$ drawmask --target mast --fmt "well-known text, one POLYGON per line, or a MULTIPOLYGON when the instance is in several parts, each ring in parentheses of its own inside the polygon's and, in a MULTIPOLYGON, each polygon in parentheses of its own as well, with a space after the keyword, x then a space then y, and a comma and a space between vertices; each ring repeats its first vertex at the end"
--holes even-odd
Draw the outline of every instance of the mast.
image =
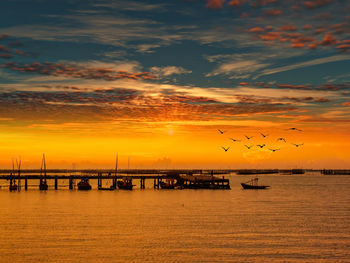
POLYGON ((17 178, 18 184, 18 189, 19 191, 21 186, 20 185, 20 178, 21 164, 21 157, 19 157, 19 161, 17 164, 17 158, 16 160, 18 171, 18 180, 17 178))
POLYGON ((44 184, 48 183, 46 181, 46 167, 45 154, 43 154, 43 158, 44 170, 44 184))
POLYGON ((116 158, 115 171, 115 176, 117 176, 118 164, 118 153, 116 154, 116 158))

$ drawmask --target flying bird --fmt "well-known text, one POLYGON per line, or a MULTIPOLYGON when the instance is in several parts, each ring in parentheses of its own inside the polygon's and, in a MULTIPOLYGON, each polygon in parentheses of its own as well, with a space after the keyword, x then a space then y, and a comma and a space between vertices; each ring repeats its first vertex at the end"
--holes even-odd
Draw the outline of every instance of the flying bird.
POLYGON ((293 146, 294 145, 297 147, 304 145, 304 143, 298 144, 294 144, 293 142, 293 146))
POLYGON ((222 134, 226 132, 219 129, 217 130, 221 133, 219 134, 222 134))
POLYGON ((245 135, 245 137, 249 140, 255 136, 253 136, 249 137, 245 135))
POLYGON ((286 144, 286 142, 285 138, 278 138, 277 141, 284 141, 286 144))
POLYGON ((260 135, 261 133, 262 137, 264 137, 264 138, 268 136, 270 134, 266 134, 266 135, 260 132, 260 135))
POLYGON ((286 129, 288 130, 292 130, 299 131, 303 131, 297 128, 293 127, 291 128, 286 129))
POLYGON ((275 152, 278 150, 281 150, 279 149, 269 149, 270 151, 275 152))
POLYGON ((257 145, 258 147, 262 148, 267 145, 264 144, 260 145, 261 144, 257 145))
POLYGON ((229 138, 234 142, 239 142, 242 141, 237 139, 231 138, 229 138))
POLYGON ((249 149, 250 149, 254 146, 252 144, 251 146, 243 145, 249 149))
POLYGON ((222 147, 222 148, 226 153, 230 148, 231 147, 224 148, 226 147, 222 147))

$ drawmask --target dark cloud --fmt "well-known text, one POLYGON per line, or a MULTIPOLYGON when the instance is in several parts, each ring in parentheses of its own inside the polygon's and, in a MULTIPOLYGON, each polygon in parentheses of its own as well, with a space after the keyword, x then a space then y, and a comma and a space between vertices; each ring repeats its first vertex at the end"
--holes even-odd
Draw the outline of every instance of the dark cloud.
POLYGON ((11 118, 17 120, 28 120, 32 121, 49 119, 55 122, 70 120, 72 122, 86 120, 92 121, 113 120, 125 119, 141 121, 178 120, 213 120, 251 114, 267 114, 278 113, 296 110, 296 107, 279 103, 270 103, 270 99, 264 99, 241 97, 239 103, 222 103, 210 98, 185 95, 165 95, 151 96, 146 93, 137 90, 129 89, 97 89, 93 91, 76 91, 71 87, 66 87, 68 91, 20 91, 0 93, 0 118, 11 118))
POLYGON ((24 65, 11 62, 0 66, 18 72, 36 73, 45 75, 60 76, 64 76, 76 78, 89 79, 100 79, 110 81, 121 79, 135 79, 133 80, 142 79, 156 79, 156 76, 149 72, 144 72, 132 73, 125 71, 116 71, 112 69, 106 68, 95 68, 83 66, 78 65, 74 64, 52 63, 48 62, 40 63, 36 62, 31 64, 24 64, 24 65))

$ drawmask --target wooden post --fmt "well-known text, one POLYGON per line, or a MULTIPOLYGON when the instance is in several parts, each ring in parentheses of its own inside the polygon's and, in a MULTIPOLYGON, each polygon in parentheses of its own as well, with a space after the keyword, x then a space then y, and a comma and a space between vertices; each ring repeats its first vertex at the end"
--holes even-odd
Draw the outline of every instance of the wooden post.
POLYGON ((160 182, 160 178, 158 176, 157 181, 157 189, 159 189, 160 182))
POLYGON ((26 175, 25 180, 25 190, 29 189, 28 188, 28 178, 26 175))
POLYGON ((102 177, 101 179, 102 174, 100 173, 98 173, 98 188, 99 190, 102 186, 102 177))
POLYGON ((116 175, 113 179, 113 188, 116 189, 117 187, 117 179, 116 175))
POLYGON ((55 180, 55 190, 58 190, 58 179, 56 175, 55 180))
POLYGON ((140 187, 141 189, 145 189, 145 178, 141 178, 140 181, 140 187))
POLYGON ((71 176, 70 175, 69 182, 69 189, 72 190, 73 190, 73 180, 71 176))

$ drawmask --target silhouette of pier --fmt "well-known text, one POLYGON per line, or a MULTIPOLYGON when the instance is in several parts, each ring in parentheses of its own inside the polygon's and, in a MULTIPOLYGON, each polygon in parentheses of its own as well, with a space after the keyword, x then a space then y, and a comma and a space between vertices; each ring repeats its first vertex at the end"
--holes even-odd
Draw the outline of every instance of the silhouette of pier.
MULTIPOLYGON (((45 171, 45 181, 54 180, 54 189, 57 190, 59 185, 58 180, 68 180, 68 189, 74 189, 77 180, 97 180, 98 190, 115 190, 117 185, 117 181, 126 178, 130 180, 139 180, 141 189, 145 189, 146 180, 152 180, 154 189, 159 189, 163 180, 175 180, 178 187, 182 189, 186 188, 193 189, 230 189, 230 185, 229 180, 222 175, 229 174, 227 171, 223 170, 144 170, 118 170, 117 174, 115 170, 81 170, 49 169, 45 171), (112 184, 109 188, 103 187, 103 180, 111 180, 112 184)), ((12 186, 14 180, 17 180, 19 186, 21 181, 24 181, 24 190, 28 190, 28 180, 38 180, 39 182, 38 186, 40 190, 46 190, 39 187, 43 179, 42 170, 21 170, 21 176, 13 177, 13 170, 0 170, 0 180, 8 180, 12 186)), ((21 190, 20 186, 17 190, 21 190)))

